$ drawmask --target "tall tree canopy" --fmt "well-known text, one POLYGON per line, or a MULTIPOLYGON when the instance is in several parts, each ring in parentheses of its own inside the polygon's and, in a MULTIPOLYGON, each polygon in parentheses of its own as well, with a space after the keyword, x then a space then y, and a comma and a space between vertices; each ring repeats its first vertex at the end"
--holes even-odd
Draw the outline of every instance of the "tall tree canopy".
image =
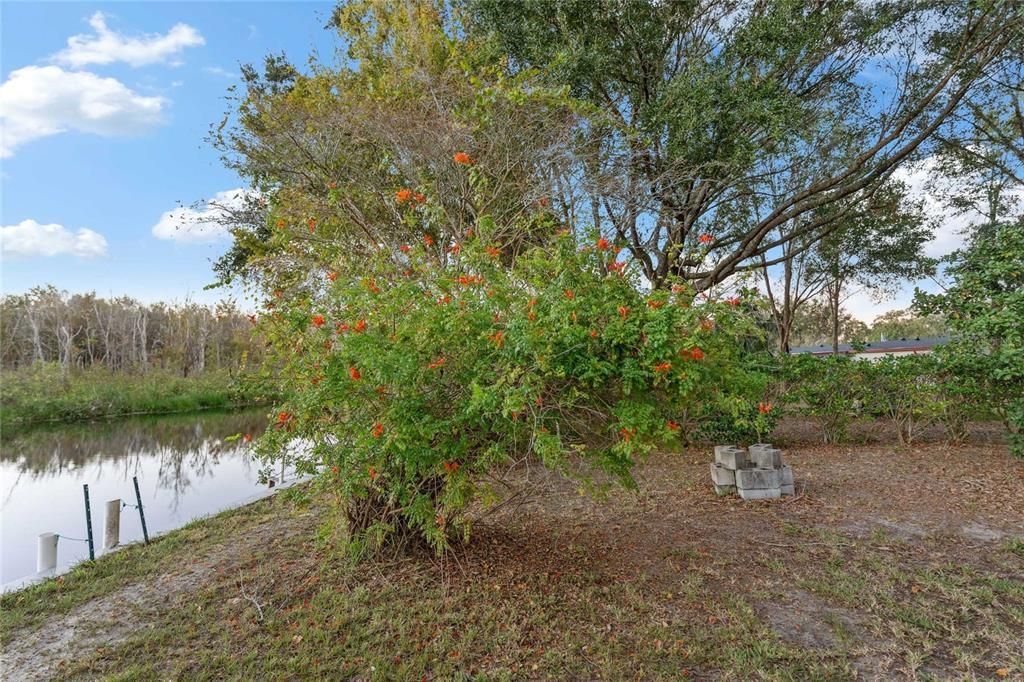
POLYGON ((590 108, 581 109, 583 140, 566 202, 589 208, 589 218, 628 247, 655 286, 675 278, 691 279, 701 290, 744 270, 780 261, 782 247, 797 240, 808 248, 840 225, 846 215, 880 188, 899 164, 935 151, 935 131, 966 106, 967 96, 992 74, 1004 72, 1018 50, 1024 18, 1013 2, 838 2, 697 0, 659 3, 642 0, 581 0, 553 3, 542 0, 465 0, 472 35, 494 42, 509 58, 510 73, 539 69, 550 83, 564 85, 590 108), (775 228, 795 220, 801 225, 778 236, 775 228))

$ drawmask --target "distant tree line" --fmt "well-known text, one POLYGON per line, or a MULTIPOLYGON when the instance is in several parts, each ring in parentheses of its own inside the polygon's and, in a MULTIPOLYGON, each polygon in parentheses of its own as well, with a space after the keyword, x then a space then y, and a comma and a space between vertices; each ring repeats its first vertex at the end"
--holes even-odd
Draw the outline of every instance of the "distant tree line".
POLYGON ((25 367, 37 363, 59 363, 64 369, 102 367, 114 371, 145 372, 155 369, 193 377, 209 370, 243 371, 257 365, 261 359, 260 347, 253 342, 250 319, 231 300, 209 306, 191 302, 146 304, 127 296, 105 299, 93 293, 73 294, 46 286, 34 288, 25 294, 3 296, 0 300, 0 366, 6 369, 25 367))

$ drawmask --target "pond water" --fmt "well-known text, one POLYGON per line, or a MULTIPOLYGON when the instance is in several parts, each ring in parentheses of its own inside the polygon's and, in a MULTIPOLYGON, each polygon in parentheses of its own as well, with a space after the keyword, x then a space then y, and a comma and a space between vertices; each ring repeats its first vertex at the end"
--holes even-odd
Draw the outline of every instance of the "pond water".
MULTIPOLYGON (((235 412, 214 412, 118 419, 108 421, 41 427, 4 436, 0 451, 0 584, 7 585, 36 573, 37 536, 47 531, 62 535, 58 543, 58 572, 89 556, 87 543, 70 539, 86 537, 83 484, 89 485, 96 556, 101 555, 106 501, 119 498, 130 504, 136 503, 132 478, 137 475, 150 536, 178 528, 189 521, 248 501, 270 489, 269 481, 260 477, 266 466, 253 459, 243 439, 229 440, 231 436, 262 433, 266 425, 265 407, 235 412)), ((120 544, 143 539, 138 510, 128 506, 121 511, 120 544)), ((272 478, 277 485, 294 477, 292 471, 273 467, 272 478)))

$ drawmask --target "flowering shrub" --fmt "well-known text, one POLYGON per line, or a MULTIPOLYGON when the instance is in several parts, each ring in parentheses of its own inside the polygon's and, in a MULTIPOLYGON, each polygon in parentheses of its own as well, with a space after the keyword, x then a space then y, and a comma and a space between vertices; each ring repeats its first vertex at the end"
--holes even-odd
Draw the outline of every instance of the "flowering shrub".
POLYGON ((584 487, 615 480, 630 487, 632 466, 656 446, 679 441, 686 415, 729 405, 740 377, 737 337, 755 331, 738 306, 710 301, 695 304, 690 290, 644 292, 607 242, 594 236, 582 244, 565 232, 510 258, 500 243, 492 242, 495 226, 484 218, 458 244, 421 241, 394 251, 383 249, 356 273, 341 272, 334 278, 311 274, 308 292, 278 306, 260 322, 286 363, 281 372, 293 393, 259 446, 266 452, 280 452, 292 438, 302 437, 314 444, 298 463, 301 470, 320 473, 322 481, 344 500, 351 539, 360 547, 377 547, 391 536, 423 536, 437 551, 445 548, 453 534, 469 534, 468 504, 491 496, 484 477, 527 457, 580 480, 584 487))

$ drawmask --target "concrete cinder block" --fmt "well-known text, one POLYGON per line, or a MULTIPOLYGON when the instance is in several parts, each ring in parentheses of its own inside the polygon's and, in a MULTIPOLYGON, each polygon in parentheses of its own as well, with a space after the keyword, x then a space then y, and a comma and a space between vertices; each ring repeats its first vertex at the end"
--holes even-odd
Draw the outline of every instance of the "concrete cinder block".
POLYGON ((792 487, 794 484, 794 476, 791 467, 788 465, 782 465, 782 485, 792 487))
POLYGON ((719 485, 715 484, 714 488, 717 495, 722 496, 736 494, 737 490, 736 485, 719 485))
POLYGON ((783 484, 780 488, 781 496, 791 496, 795 494, 795 486, 792 484, 783 484))
POLYGON ((753 465, 760 468, 779 468, 782 464, 781 451, 768 444, 754 444, 749 449, 749 458, 753 465))
POLYGON ((714 446, 714 452, 716 459, 723 453, 730 450, 739 449, 738 446, 729 444, 731 445, 722 445, 714 446))
POLYGON ((753 468, 751 469, 736 470, 736 482, 737 486, 740 490, 749 489, 778 489, 782 484, 782 469, 753 468))
POLYGON ((715 462, 720 465, 728 469, 733 470, 743 469, 750 466, 746 451, 740 448, 733 446, 716 446, 715 451, 715 462))
POLYGON ((710 464, 712 481, 715 485, 722 486, 736 486, 735 472, 727 468, 720 464, 710 464))
POLYGON ((738 491, 741 498, 745 500, 776 499, 781 497, 781 488, 777 487, 776 488, 762 489, 739 489, 738 491))

